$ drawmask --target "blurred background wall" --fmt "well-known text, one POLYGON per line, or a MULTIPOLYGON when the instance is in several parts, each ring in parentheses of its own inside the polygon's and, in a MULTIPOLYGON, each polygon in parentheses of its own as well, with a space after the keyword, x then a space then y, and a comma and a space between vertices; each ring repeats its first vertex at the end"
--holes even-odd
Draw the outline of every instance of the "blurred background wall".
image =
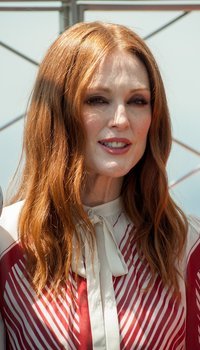
POLYGON ((127 25, 144 38, 155 56, 159 65, 166 89, 172 121, 173 133, 174 140, 171 154, 168 164, 169 183, 171 187, 171 192, 176 202, 184 209, 187 214, 192 213, 200 216, 200 61, 200 1, 162 1, 122 1, 118 0, 114 1, 83 1, 67 0, 65 1, 20 1, 7 2, 0 1, 0 184, 5 195, 10 181, 19 161, 21 153, 24 118, 25 113, 40 62, 49 46, 65 27, 82 20, 87 21, 97 20, 118 23, 127 25))

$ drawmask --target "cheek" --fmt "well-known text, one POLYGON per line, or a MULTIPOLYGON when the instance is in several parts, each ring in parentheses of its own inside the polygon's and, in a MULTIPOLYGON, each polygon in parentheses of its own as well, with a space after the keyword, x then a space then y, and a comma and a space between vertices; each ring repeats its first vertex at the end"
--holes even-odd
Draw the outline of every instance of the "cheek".
POLYGON ((144 124, 142 128, 142 133, 147 136, 151 123, 151 118, 149 118, 144 124))
POLYGON ((141 121, 135 127, 137 131, 138 138, 143 139, 145 140, 148 134, 149 129, 151 124, 151 118, 146 118, 145 120, 141 121))
POLYGON ((102 129, 103 125, 103 121, 101 117, 95 113, 84 113, 83 116, 83 120, 85 129, 89 139, 93 139, 91 138, 97 136, 99 132, 102 129))

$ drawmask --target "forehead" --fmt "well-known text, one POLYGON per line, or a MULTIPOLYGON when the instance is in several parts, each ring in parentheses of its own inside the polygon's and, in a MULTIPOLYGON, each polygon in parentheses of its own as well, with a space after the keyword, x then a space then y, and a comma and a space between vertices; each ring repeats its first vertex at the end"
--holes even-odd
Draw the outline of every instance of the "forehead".
POLYGON ((111 54, 107 55, 101 62, 97 68, 95 72, 89 85, 89 87, 94 87, 99 85, 103 85, 107 86, 108 85, 118 83, 116 84, 123 83, 131 83, 134 85, 141 85, 149 89, 149 80, 147 70, 145 66, 141 60, 135 55, 121 50, 116 50, 111 54))

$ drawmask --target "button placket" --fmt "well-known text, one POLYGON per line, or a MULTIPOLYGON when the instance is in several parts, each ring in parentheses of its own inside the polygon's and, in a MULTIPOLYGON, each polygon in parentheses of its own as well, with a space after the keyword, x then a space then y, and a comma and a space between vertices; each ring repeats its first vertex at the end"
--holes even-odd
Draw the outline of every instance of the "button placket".
MULTIPOLYGON (((101 264, 100 273, 101 292, 102 298, 104 319, 106 339, 106 348, 111 349, 120 350, 120 340, 118 319, 117 310, 112 278, 112 271, 108 263, 107 255, 106 251, 110 247, 106 247, 105 236, 110 234, 110 233, 105 225, 104 219, 101 225, 97 225, 96 230, 97 238, 97 242, 98 252, 101 264)), ((110 242, 107 243, 110 244, 110 242)), ((111 243, 114 244, 114 242, 111 243)))
POLYGON ((88 302, 89 310, 91 326, 92 334, 93 349, 95 350, 99 349, 106 350, 104 321, 101 294, 100 283, 99 268, 99 264, 96 243, 94 249, 94 259, 92 260, 91 252, 87 241, 85 247, 86 269, 87 286, 88 302), (93 265, 91 264, 93 260, 93 265))
POLYGON ((127 273, 127 268, 114 236, 113 228, 106 217, 104 217, 91 208, 90 207, 87 211, 88 216, 96 231, 96 240, 94 246, 93 257, 88 242, 84 235, 83 236, 84 243, 85 269, 85 276, 87 280, 87 285, 88 303, 92 333, 93 349, 96 350, 106 350, 111 349, 120 350, 120 336, 116 302, 113 284, 113 276, 120 276, 127 273))

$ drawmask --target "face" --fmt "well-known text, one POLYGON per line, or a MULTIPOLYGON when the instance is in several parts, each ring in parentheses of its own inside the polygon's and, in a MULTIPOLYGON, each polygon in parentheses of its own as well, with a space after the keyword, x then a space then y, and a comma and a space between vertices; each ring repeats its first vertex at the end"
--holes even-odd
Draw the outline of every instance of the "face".
POLYGON ((150 89, 148 75, 144 64, 135 56, 125 52, 120 51, 116 51, 103 60, 87 89, 84 98, 82 109, 82 114, 87 136, 85 159, 86 168, 89 174, 94 176, 99 175, 106 177, 120 178, 127 174, 138 162, 143 155, 146 145, 147 136, 151 121, 150 89))

